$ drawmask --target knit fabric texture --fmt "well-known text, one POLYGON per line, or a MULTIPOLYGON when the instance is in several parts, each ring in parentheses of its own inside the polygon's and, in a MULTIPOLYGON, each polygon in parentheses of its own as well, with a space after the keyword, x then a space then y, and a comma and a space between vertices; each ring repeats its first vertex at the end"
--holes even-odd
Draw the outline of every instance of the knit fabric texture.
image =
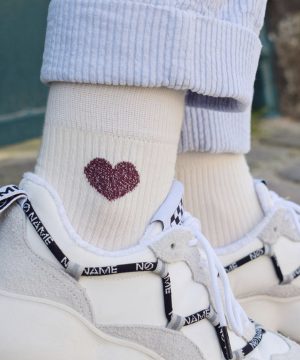
MULTIPOLYGON (((48 23, 41 79, 45 82, 61 81, 82 83, 152 87, 164 87, 187 90, 187 105, 193 108, 201 107, 231 112, 242 112, 250 106, 253 93, 253 85, 261 47, 258 35, 263 22, 266 0, 141 0, 52 0, 49 8, 48 23)), ((207 135, 218 134, 211 140, 217 144, 209 151, 220 152, 224 145, 219 143, 220 134, 219 129, 213 128, 207 135)), ((203 112, 188 111, 186 121, 190 121, 190 112, 196 114, 197 128, 201 130, 203 112)), ((200 139, 204 135, 206 140, 194 149, 205 151, 206 144, 210 139, 206 138, 207 130, 196 135, 200 139)), ((237 135, 243 145, 247 143, 244 130, 231 135, 227 142, 237 135)), ((244 117, 241 128, 249 128, 249 118, 244 117)), ((236 144, 231 146, 233 152, 245 152, 236 144)), ((183 148, 195 146, 188 141, 183 144, 183 148)), ((227 122, 222 116, 217 122, 227 122)))
POLYGON ((214 248, 224 247, 237 241, 243 237, 248 233, 262 220, 264 215, 262 210, 255 190, 254 183, 245 159, 244 155, 224 154, 203 154, 190 152, 178 156, 176 167, 176 177, 184 184, 185 188, 184 200, 185 208, 195 216, 201 220, 203 234, 207 237, 214 248))
POLYGON ((207 109, 186 105, 185 110, 185 120, 183 123, 179 145, 179 153, 191 152, 216 153, 220 154, 225 153, 245 154, 249 152, 251 147, 251 107, 247 108, 244 112, 227 112, 207 109))
POLYGON ((35 169, 36 173, 54 187, 62 201, 67 215, 75 230, 83 240, 95 247, 111 251, 115 251, 136 245, 142 236, 149 221, 166 197, 173 183, 178 145, 184 110, 184 92, 163 88, 143 88, 133 87, 60 83, 51 84, 48 101, 42 145, 35 169))

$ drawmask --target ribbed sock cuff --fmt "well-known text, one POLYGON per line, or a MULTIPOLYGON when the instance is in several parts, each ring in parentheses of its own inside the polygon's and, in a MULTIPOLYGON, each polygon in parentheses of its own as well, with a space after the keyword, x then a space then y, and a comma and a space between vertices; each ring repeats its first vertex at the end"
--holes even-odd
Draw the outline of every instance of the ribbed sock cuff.
POLYGON ((194 94, 192 98, 193 105, 220 109, 241 110, 250 103, 253 90, 253 83, 258 62, 261 46, 257 33, 249 28, 213 17, 203 16, 199 11, 185 10, 184 6, 163 5, 156 1, 150 2, 103 0, 52 0, 49 7, 48 25, 41 79, 45 82, 59 81, 85 83, 115 85, 124 85, 150 87, 167 87, 175 89, 191 90, 194 94))
POLYGON ((173 182, 178 143, 183 115, 184 105, 184 93, 163 88, 153 89, 130 87, 97 86, 81 84, 56 83, 51 86, 49 96, 42 144, 35 171, 40 176, 55 188, 63 203, 70 222, 80 237, 93 246, 112 251, 136 245, 142 236, 149 221, 167 195, 173 182))
POLYGON ((225 112, 203 109, 190 106, 186 106, 185 115, 185 119, 182 130, 179 145, 179 153, 182 153, 191 151, 213 153, 228 153, 245 154, 249 152, 251 145, 251 112, 250 108, 241 113, 233 112, 225 112))
POLYGON ((240 155, 224 154, 220 155, 193 153, 182 154, 177 158, 176 173, 177 178, 185 184, 185 195, 184 200, 185 208, 189 211, 201 221, 203 233, 207 236, 213 246, 218 248, 229 245, 245 236, 255 226, 260 222, 263 217, 263 213, 255 191, 254 183, 244 156, 240 155))
MULTIPOLYGON (((43 144, 35 169, 35 173, 44 179, 55 188, 63 203, 69 220, 79 236, 85 241, 95 247, 110 251, 124 249, 137 244, 141 238, 149 221, 167 195, 173 181, 176 156, 176 144, 170 144, 147 142, 143 140, 127 138, 106 134, 102 134, 75 129, 51 126, 47 122, 44 129, 43 144), (124 196, 111 201, 94 187, 85 173, 85 168, 95 159, 104 159, 110 163, 112 167, 123 162, 131 164, 137 171, 139 178, 137 185, 124 196)), ((124 179, 125 183, 132 180, 124 179)), ((106 191, 112 191, 109 186, 106 191)))

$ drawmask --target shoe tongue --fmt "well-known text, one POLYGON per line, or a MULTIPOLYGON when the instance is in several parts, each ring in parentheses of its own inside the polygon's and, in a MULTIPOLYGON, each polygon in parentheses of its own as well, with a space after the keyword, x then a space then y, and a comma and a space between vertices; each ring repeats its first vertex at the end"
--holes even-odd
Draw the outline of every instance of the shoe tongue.
POLYGON ((165 200, 154 215, 150 221, 150 225, 156 222, 160 222, 162 224, 163 230, 165 230, 172 226, 176 225, 180 225, 182 220, 183 214, 183 198, 184 188, 182 183, 176 180, 175 179, 170 190, 170 191, 165 200))
POLYGON ((264 212, 265 216, 274 206, 274 201, 272 198, 270 191, 267 186, 265 181, 261 180, 256 180, 255 183, 255 187, 256 191, 261 207, 264 212))

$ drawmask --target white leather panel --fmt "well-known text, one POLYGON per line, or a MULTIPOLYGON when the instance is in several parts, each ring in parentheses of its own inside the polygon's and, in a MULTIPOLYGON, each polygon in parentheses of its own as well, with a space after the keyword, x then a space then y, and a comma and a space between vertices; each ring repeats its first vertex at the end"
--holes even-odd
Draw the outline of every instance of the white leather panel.
POLYGON ((92 304, 96 321, 99 324, 123 325, 130 324, 150 325, 161 326, 166 326, 167 321, 165 315, 164 308, 162 282, 158 275, 151 273, 133 273, 129 274, 124 274, 112 275, 99 278, 83 277, 80 279, 80 283, 86 290, 92 304))
POLYGON ((296 270, 300 265, 300 242, 296 242, 292 241, 285 237, 280 237, 274 246, 274 250, 276 254, 279 263, 282 270, 283 274, 288 274, 296 270))
POLYGON ((178 263, 170 264, 168 267, 170 275, 172 287, 173 303, 173 309, 176 314, 183 316, 187 316, 204 309, 208 308, 209 304, 209 300, 207 291, 203 285, 198 284, 193 281, 191 271, 187 265, 183 261, 178 263))
MULTIPOLYGON (((242 266, 229 273, 230 282, 234 293, 237 297, 267 289, 279 283, 271 260, 268 256, 263 256, 253 261, 242 266)), ((240 250, 228 255, 220 257, 221 261, 225 266, 244 257, 254 251, 262 248, 263 244, 260 240, 257 239, 240 250)))

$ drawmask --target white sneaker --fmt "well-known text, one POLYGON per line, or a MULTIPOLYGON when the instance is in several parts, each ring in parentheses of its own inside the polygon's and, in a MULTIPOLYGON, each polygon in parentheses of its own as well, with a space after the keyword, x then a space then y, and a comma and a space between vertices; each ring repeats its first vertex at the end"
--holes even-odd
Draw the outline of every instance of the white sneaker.
POLYGON ((244 238, 230 246, 222 248, 216 250, 229 275, 233 292, 245 309, 249 316, 270 329, 280 332, 300 343, 300 210, 300 206, 279 197, 276 193, 269 191, 263 182, 257 180, 256 185, 257 193, 266 218, 250 233, 244 238))
POLYGON ((4 360, 83 360, 142 360, 146 359, 169 360, 211 360, 232 359, 267 360, 300 359, 300 346, 274 333, 265 331, 260 325, 251 322, 233 296, 224 268, 200 230, 198 222, 181 208, 182 184, 175 182, 169 195, 148 226, 145 235, 138 246, 120 252, 105 252, 93 247, 82 241, 69 222, 61 202, 54 190, 43 180, 32 174, 27 174, 19 187, 9 186, 0 189, 0 208, 1 212, 0 227, 0 358, 4 360))

